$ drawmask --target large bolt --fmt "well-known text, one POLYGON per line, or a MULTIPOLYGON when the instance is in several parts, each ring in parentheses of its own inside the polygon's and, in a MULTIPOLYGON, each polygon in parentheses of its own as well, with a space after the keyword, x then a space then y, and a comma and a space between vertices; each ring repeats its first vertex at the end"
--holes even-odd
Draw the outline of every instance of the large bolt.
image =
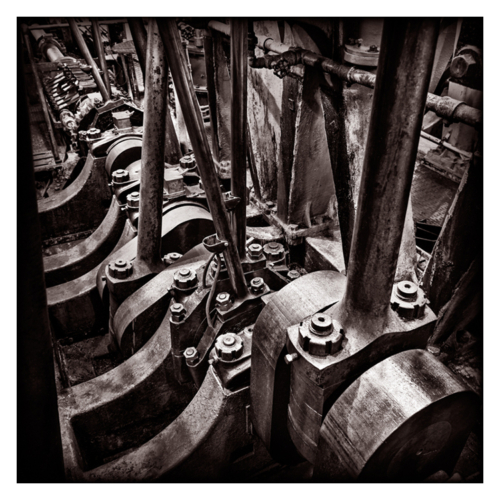
POLYGON ((87 139, 91 140, 95 140, 100 138, 101 136, 101 131, 98 129, 96 128, 92 128, 88 130, 86 135, 87 139))
POLYGON ((417 285, 410 281, 402 281, 397 284, 396 291, 398 297, 405 301, 410 302, 414 301, 417 297, 418 287, 417 285))
POLYGON ((226 311, 230 309, 232 304, 230 295, 226 292, 221 292, 216 296, 215 305, 221 311, 226 311))
POLYGON ((132 262, 123 259, 119 259, 114 261, 109 264, 109 272, 113 278, 124 279, 131 275, 133 271, 133 266, 132 262))
POLYGON ((175 303, 170 306, 171 318, 173 321, 177 322, 181 322, 184 318, 186 314, 186 310, 183 304, 177 303, 175 303))
POLYGON ((269 261, 274 262, 279 261, 283 259, 285 254, 284 248, 282 244, 275 242, 271 242, 263 246, 263 250, 264 254, 269 261))
POLYGON ((250 288, 253 294, 258 294, 264 291, 265 282, 264 282, 263 278, 259 277, 255 277, 257 278, 253 278, 250 282, 250 288))
POLYGON ((303 350, 308 352, 313 355, 322 357, 336 353, 341 349, 344 331, 341 325, 326 314, 318 313, 313 316, 310 321, 305 323, 299 327, 299 343, 303 350))
POLYGON ((184 268, 174 273, 174 283, 178 288, 183 290, 190 289, 196 286, 198 281, 197 274, 192 270, 184 268))
POLYGON ((197 362, 199 358, 199 354, 196 348, 192 347, 189 347, 185 349, 183 354, 185 359, 186 359, 186 364, 189 366, 193 366, 197 362))
POLYGON ((331 317, 325 314, 319 313, 314 315, 311 319, 309 329, 313 334, 323 336, 327 335, 331 333, 333 329, 333 325, 331 317))
POLYGON ((263 249, 261 245, 256 243, 255 243, 248 245, 248 252, 249 256, 253 259, 257 259, 261 258, 263 249))
POLYGON ((186 155, 180 159, 179 162, 181 167, 185 169, 195 168, 196 164, 196 163, 193 155, 186 155))
POLYGON ((182 256, 182 254, 176 252, 173 252, 169 253, 164 256, 164 260, 168 262, 175 262, 179 260, 182 256))
POLYGON ((285 355, 284 359, 286 364, 290 364, 294 361, 299 357, 297 353, 291 353, 293 354, 289 354, 285 355))
POLYGON ((126 197, 127 201, 127 205, 131 208, 138 208, 139 206, 139 192, 136 191, 131 193, 126 197))
POLYGON ((218 357, 223 361, 232 361, 239 358, 243 351, 243 341, 241 337, 233 333, 227 333, 217 338, 215 345, 215 350, 218 357))
POLYGON ((428 302, 422 289, 412 282, 410 281, 403 281, 394 285, 393 288, 390 301, 392 309, 396 311, 399 316, 408 320, 418 319, 422 317, 425 310, 425 306, 428 302))
POLYGON ((129 172, 120 168, 112 173, 112 179, 113 183, 118 184, 122 184, 128 181, 129 181, 130 177, 129 172))
POLYGON ((477 62, 472 54, 468 53, 464 53, 459 55, 452 60, 450 67, 450 73, 453 77, 458 78, 462 78, 466 76, 472 76, 472 73, 476 72, 477 68, 477 62))

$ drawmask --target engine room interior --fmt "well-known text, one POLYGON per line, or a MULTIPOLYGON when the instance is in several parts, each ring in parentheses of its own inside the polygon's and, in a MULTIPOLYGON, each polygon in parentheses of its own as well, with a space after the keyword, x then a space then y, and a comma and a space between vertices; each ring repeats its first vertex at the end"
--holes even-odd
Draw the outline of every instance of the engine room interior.
POLYGON ((25 483, 483 483, 483 18, 261 17, 70 17, 18 17, 17 394, 17 482, 25 483))

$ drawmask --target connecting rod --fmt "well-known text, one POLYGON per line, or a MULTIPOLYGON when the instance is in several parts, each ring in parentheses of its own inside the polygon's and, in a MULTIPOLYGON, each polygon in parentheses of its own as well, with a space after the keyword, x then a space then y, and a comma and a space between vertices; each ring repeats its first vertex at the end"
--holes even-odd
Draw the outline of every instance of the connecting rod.
POLYGON ((161 235, 165 154, 165 133, 167 108, 168 68, 163 45, 155 19, 151 19, 147 41, 147 50, 145 78, 144 117, 144 127, 141 166, 138 236, 137 251, 137 258, 146 263, 152 271, 159 271, 165 268, 160 256, 161 245, 161 235))
POLYGON ((94 46, 96 50, 98 57, 99 63, 103 76, 104 84, 110 97, 112 95, 111 91, 111 87, 107 65, 105 55, 104 48, 101 36, 99 24, 97 18, 92 18, 92 31, 94 42, 94 46))
POLYGON ((403 231, 424 111, 438 33, 438 20, 404 19, 388 18, 384 23, 381 48, 359 195, 359 202, 350 253, 346 290, 341 305, 344 317, 368 317, 376 324, 378 318, 384 321, 389 305, 403 231))
POLYGON ((104 102, 110 101, 110 95, 100 75, 99 69, 97 65, 92 57, 75 20, 71 18, 68 18, 68 23, 72 32, 73 37, 78 46, 79 49, 87 63, 91 68, 92 74, 97 85, 99 92, 100 92, 104 102))
POLYGON ((183 54, 184 50, 175 20, 171 19, 157 19, 178 97, 199 170, 218 239, 226 243, 224 254, 230 281, 234 291, 238 297, 244 297, 248 292, 243 271, 235 241, 231 232, 228 218, 223 201, 222 195, 202 117, 191 80, 188 75, 183 54))
POLYGON ((248 21, 238 18, 231 20, 230 54, 231 64, 231 174, 231 191, 233 196, 237 197, 241 200, 233 211, 233 230, 236 237, 236 245, 240 256, 244 258, 246 251, 246 168, 247 146, 247 69, 248 47, 248 21))

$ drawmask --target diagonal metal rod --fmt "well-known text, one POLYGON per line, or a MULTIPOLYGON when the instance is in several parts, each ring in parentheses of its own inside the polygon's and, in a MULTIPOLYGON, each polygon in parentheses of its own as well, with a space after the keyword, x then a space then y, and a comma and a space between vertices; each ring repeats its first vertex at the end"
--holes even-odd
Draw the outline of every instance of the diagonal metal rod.
POLYGON ((247 78, 248 38, 248 22, 244 19, 238 18, 231 20, 230 55, 231 65, 231 169, 231 191, 233 196, 237 197, 241 200, 233 210, 233 229, 236 239, 236 244, 240 257, 245 257, 246 251, 246 167, 247 145, 247 78))
POLYGON ((218 238, 223 241, 227 242, 224 252, 225 259, 230 281, 234 291, 239 298, 247 295, 248 291, 234 238, 231 232, 228 218, 223 201, 222 195, 202 117, 199 105, 195 95, 194 88, 188 75, 183 53, 184 49, 180 37, 175 20, 171 19, 158 19, 158 24, 165 48, 173 79, 197 163, 218 238))
POLYGON ((105 56, 104 48, 99 25, 97 18, 92 18, 92 31, 94 42, 94 46, 98 56, 99 63, 103 76, 104 84, 106 88, 110 97, 112 95, 111 91, 111 87, 107 64, 105 56))
POLYGON ((79 29, 77 24, 73 18, 68 18, 68 23, 71 29, 74 40, 87 63, 91 68, 92 74, 97 85, 99 92, 100 92, 104 102, 110 101, 110 96, 100 75, 99 69, 97 65, 92 57, 88 48, 79 29))
POLYGON ((379 318, 383 322, 388 309, 398 258, 414 169, 420 133, 438 33, 439 19, 402 19, 388 18, 384 23, 381 48, 359 195, 359 202, 350 254, 346 290, 342 305, 346 317, 369 317, 374 326, 379 318))

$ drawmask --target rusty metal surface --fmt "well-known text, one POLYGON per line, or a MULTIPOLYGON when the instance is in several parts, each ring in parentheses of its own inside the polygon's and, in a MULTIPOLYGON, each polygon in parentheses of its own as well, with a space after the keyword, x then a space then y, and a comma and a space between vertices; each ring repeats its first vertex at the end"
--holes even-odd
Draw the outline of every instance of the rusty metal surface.
POLYGON ((318 480, 383 482, 420 481, 441 469, 451 473, 478 415, 479 398, 459 381, 447 368, 426 351, 413 350, 392 356, 370 369, 348 388, 332 407, 321 428, 321 435, 314 477, 318 480))
POLYGON ((113 197, 111 206, 102 223, 92 235, 83 241, 67 250, 44 258, 44 265, 46 286, 51 287, 75 279, 89 271, 101 262, 107 256, 117 243, 122 233, 125 222, 125 217, 115 197, 113 197))

